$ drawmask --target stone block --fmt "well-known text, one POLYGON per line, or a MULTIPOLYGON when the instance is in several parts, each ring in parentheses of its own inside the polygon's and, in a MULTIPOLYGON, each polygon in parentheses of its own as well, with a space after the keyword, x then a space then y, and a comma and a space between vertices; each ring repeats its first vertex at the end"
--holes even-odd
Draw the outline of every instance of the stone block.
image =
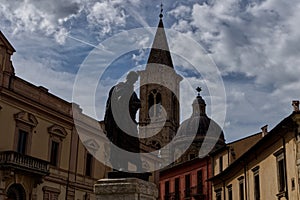
POLYGON ((119 179, 102 179, 97 182, 94 187, 95 192, 96 196, 96 200, 156 200, 158 196, 158 190, 155 184, 140 179, 134 178, 121 178, 119 179))

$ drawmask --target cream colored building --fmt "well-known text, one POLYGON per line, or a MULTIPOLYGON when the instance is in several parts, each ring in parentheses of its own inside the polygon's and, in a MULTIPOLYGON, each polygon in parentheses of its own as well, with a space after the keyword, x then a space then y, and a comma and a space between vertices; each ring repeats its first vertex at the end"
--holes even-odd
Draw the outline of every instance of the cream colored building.
POLYGON ((13 47, 0 31, 0 200, 9 199, 26 200, 30 199, 43 200, 70 199, 81 200, 94 199, 93 192, 93 186, 96 180, 104 177, 107 170, 105 166, 91 156, 96 152, 101 152, 105 155, 105 144, 101 143, 102 139, 96 140, 94 138, 100 137, 94 127, 95 124, 101 125, 100 123, 82 114, 79 106, 65 101, 49 93, 47 89, 41 86, 36 86, 16 76, 14 70, 11 60, 11 56, 15 51, 13 47), (74 111, 82 122, 75 128, 73 117, 74 111), (86 133, 86 137, 82 137, 83 141, 79 139, 77 132, 78 127, 82 131, 86 133))
POLYGON ((214 155, 213 160, 215 164, 214 169, 214 177, 210 179, 213 185, 213 199, 216 200, 273 200, 297 200, 300 198, 299 193, 300 137, 300 130, 299 128, 300 122, 299 101, 293 101, 294 111, 291 115, 284 119, 274 128, 267 133, 266 127, 262 127, 261 139, 257 138, 255 140, 255 135, 246 139, 251 140, 253 145, 248 148, 246 143, 237 146, 246 147, 245 152, 232 159, 233 155, 229 147, 228 153, 220 152, 214 155), (227 161, 223 162, 223 169, 220 168, 220 158, 227 161), (256 142, 254 141, 260 139, 256 142))

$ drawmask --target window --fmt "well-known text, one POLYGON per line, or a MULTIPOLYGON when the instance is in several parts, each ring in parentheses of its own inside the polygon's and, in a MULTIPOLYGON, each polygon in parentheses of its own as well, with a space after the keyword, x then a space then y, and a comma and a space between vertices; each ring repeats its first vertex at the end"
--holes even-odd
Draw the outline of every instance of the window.
POLYGON ((194 153, 190 153, 192 154, 189 154, 189 160, 191 160, 197 157, 196 156, 194 153))
POLYGON ((66 130, 62 127, 58 125, 54 125, 48 128, 49 137, 48 156, 51 166, 55 167, 59 167, 61 155, 61 150, 63 146, 63 140, 67 135, 67 134, 66 130))
POLYGON ((203 179, 202 174, 202 170, 198 170, 200 171, 197 171, 197 193, 199 194, 203 194, 203 184, 202 186, 203 179))
POLYGON ((156 91, 158 90, 154 89, 150 94, 148 98, 148 109, 150 112, 149 117, 159 117, 161 113, 162 109, 161 100, 162 102, 161 94, 156 91))
POLYGON ((232 200, 233 198, 232 189, 232 185, 228 185, 230 186, 227 186, 228 198, 228 200, 232 200))
POLYGON ((169 196, 170 198, 170 194, 169 185, 170 185, 168 180, 167 182, 166 180, 165 185, 165 200, 169 200, 170 199, 169 196))
POLYGON ((185 197, 190 197, 190 174, 186 174, 188 175, 185 175, 185 197))
POLYGON ((21 130, 19 130, 18 140, 17 151, 18 153, 25 154, 26 152, 27 140, 28 136, 28 132, 21 130))
POLYGON ((30 155, 30 150, 32 139, 33 132, 35 127, 37 126, 38 122, 34 115, 31 114, 24 111, 22 111, 13 115, 16 123, 14 138, 14 142, 13 147, 14 145, 14 150, 21 154, 25 154, 30 155))
POLYGON ((223 170, 223 159, 222 155, 219 159, 219 172, 221 173, 223 170))
POLYGON ((43 192, 43 200, 50 200, 59 199, 60 190, 58 189, 46 186, 45 186, 42 188, 43 192))
POLYGON ((58 166, 59 149, 59 143, 55 141, 51 141, 51 151, 50 160, 50 164, 54 166, 58 166))
POLYGON ((175 200, 179 200, 180 198, 180 179, 179 178, 175 178, 175 200))
POLYGON ((239 198, 240 200, 244 200, 244 177, 243 176, 239 178, 238 177, 239 183, 239 198))
POLYGON ((93 160, 93 156, 89 153, 87 152, 86 156, 85 171, 85 175, 88 176, 92 176, 92 172, 93 160))
POLYGON ((284 151, 285 150, 281 149, 280 150, 273 154, 276 156, 277 164, 277 171, 278 187, 279 193, 284 193, 286 190, 286 175, 285 162, 284 151))
POLYGON ((295 190, 295 178, 292 178, 291 180, 291 184, 292 190, 295 190))
POLYGON ((259 166, 255 167, 253 170, 252 168, 254 179, 254 199, 256 200, 260 200, 260 183, 259 170, 259 166))
POLYGON ((219 190, 215 190, 216 196, 216 200, 222 200, 222 189, 217 189, 219 190))

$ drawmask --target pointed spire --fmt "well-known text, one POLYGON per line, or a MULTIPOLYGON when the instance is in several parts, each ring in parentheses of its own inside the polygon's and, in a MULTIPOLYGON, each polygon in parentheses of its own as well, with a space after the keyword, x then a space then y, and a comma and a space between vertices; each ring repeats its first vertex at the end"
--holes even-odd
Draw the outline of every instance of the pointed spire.
POLYGON ((166 37, 166 33, 165 32, 162 17, 163 19, 163 5, 161 2, 161 11, 159 16, 160 18, 158 26, 154 39, 149 56, 148 60, 148 64, 151 63, 156 63, 166 65, 172 68, 174 68, 173 65, 170 51, 169 50, 168 42, 166 37))

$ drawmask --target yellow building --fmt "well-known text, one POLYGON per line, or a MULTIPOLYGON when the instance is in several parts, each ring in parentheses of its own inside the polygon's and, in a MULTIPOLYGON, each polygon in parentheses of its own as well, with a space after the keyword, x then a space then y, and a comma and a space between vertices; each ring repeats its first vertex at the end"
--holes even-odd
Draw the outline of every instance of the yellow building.
MULTIPOLYGON (((249 137, 252 138, 253 145, 235 159, 232 159, 232 153, 229 149, 228 154, 219 152, 219 154, 214 155, 213 160, 215 164, 214 171, 214 175, 211 179, 213 186, 213 200, 220 200, 275 200, 279 199, 284 200, 296 200, 300 198, 299 194, 300 150, 300 130, 299 128, 300 122, 299 101, 293 101, 294 111, 292 114, 283 120, 274 128, 267 133, 266 126, 262 128, 262 138, 255 142, 255 136, 249 137), (220 156, 228 160, 229 166, 224 165, 222 170, 220 167, 220 156)), ((244 141, 244 145, 240 144, 241 147, 247 145, 244 141)))
POLYGON ((49 93, 47 89, 41 86, 35 86, 15 75, 13 66, 11 60, 11 55, 16 51, 0 31, 0 200, 9 199, 16 199, 20 200, 31 199, 45 200, 68 199, 85 200, 94 198, 93 193, 93 186, 96 180, 104 177, 107 168, 90 155, 97 151, 105 153, 105 144, 98 142, 103 140, 95 140, 91 137, 82 138, 83 142, 80 140, 75 128, 72 115, 75 111, 82 121, 76 128, 84 130, 87 136, 97 134, 92 125, 98 122, 82 114, 79 106, 65 101, 49 93))

